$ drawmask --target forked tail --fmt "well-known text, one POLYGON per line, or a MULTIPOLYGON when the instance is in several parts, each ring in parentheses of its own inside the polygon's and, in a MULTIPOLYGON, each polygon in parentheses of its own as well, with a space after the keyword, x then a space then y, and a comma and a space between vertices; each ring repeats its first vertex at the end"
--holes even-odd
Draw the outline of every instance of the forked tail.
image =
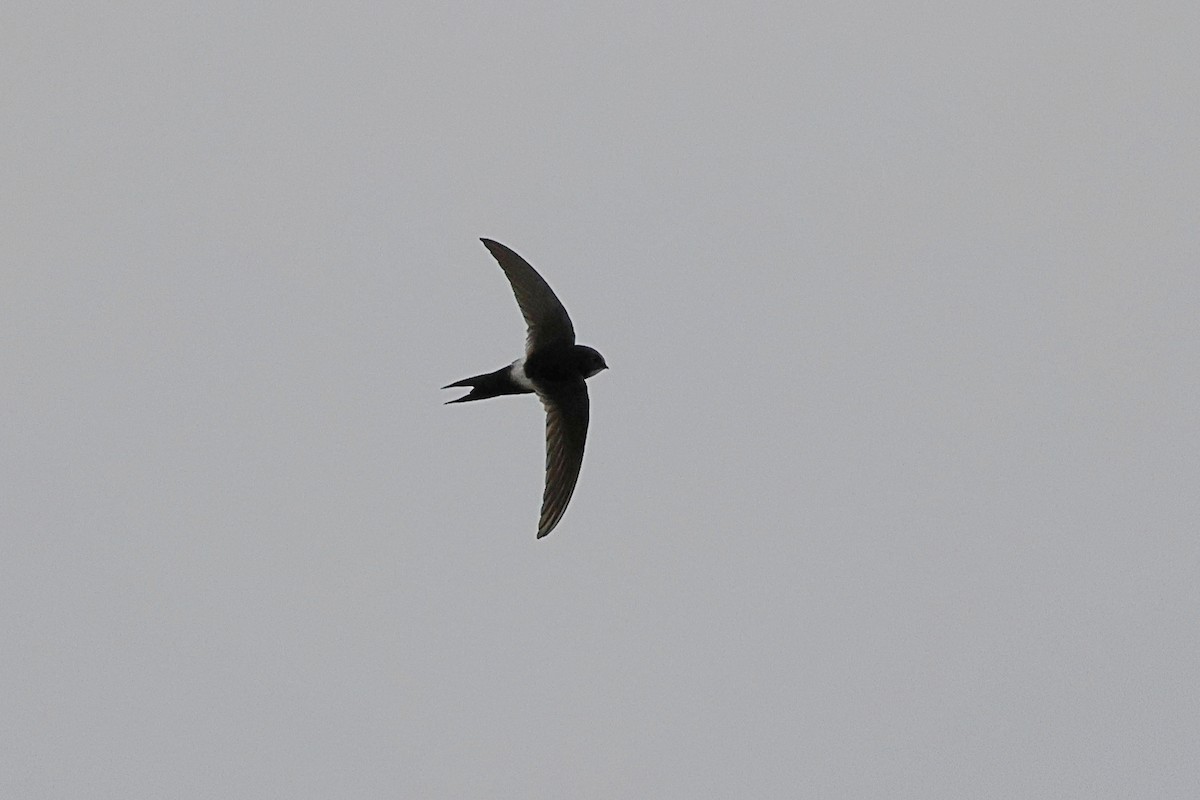
POLYGON ((522 387, 513 380, 510 373, 511 367, 507 366, 493 372, 466 378, 443 387, 443 389, 454 388, 470 387, 471 391, 467 395, 447 402, 446 404, 458 403, 486 399, 502 395, 527 393, 531 390, 522 387))

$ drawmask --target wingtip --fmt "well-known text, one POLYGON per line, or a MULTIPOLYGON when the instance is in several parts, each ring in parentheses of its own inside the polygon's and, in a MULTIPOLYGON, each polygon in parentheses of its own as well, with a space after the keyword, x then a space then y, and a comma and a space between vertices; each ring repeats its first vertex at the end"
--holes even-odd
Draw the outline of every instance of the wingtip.
POLYGON ((488 251, 498 260, 512 251, 509 247, 495 240, 480 236, 480 240, 488 251))

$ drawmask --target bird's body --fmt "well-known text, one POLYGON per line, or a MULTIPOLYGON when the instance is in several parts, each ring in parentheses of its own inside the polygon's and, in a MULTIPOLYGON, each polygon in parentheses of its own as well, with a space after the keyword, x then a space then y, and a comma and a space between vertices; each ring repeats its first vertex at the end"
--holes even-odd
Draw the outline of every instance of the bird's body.
POLYGON ((471 387, 469 394, 448 403, 460 403, 510 394, 537 393, 546 410, 546 479, 537 537, 544 537, 559 523, 574 490, 582 462, 589 419, 589 400, 585 380, 607 368, 603 357, 592 348, 576 344, 573 326, 565 309, 548 285, 529 264, 512 250, 492 240, 481 239, 495 257, 508 278, 528 327, 525 356, 498 370, 458 381, 442 388, 471 387))

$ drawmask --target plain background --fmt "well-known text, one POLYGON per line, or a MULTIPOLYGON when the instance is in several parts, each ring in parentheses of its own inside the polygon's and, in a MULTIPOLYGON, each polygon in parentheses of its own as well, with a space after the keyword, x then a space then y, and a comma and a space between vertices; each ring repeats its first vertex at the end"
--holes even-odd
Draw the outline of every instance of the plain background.
POLYGON ((232 3, 7 3, 0 25, 0 271, 0 795, 13 798, 646 797, 1195 797, 1200 795, 1200 57, 1200 15, 1194 2, 839 3, 660 3, 232 3), (510 288, 477 236, 506 242, 540 269, 612 369, 591 381, 593 426, 579 491, 554 535, 534 540, 543 469, 543 411, 530 396, 445 408, 439 386, 516 359, 525 334, 510 288))

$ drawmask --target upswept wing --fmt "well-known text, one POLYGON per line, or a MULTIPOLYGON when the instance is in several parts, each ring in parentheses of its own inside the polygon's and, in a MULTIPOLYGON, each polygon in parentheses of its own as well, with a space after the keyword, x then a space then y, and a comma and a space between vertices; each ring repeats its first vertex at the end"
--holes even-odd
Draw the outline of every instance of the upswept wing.
POLYGON ((516 299, 527 325, 526 354, 548 346, 574 345, 575 341, 574 329, 566 310, 550 287, 531 265, 515 252, 504 245, 484 237, 481 240, 501 266, 511 285, 516 299))

